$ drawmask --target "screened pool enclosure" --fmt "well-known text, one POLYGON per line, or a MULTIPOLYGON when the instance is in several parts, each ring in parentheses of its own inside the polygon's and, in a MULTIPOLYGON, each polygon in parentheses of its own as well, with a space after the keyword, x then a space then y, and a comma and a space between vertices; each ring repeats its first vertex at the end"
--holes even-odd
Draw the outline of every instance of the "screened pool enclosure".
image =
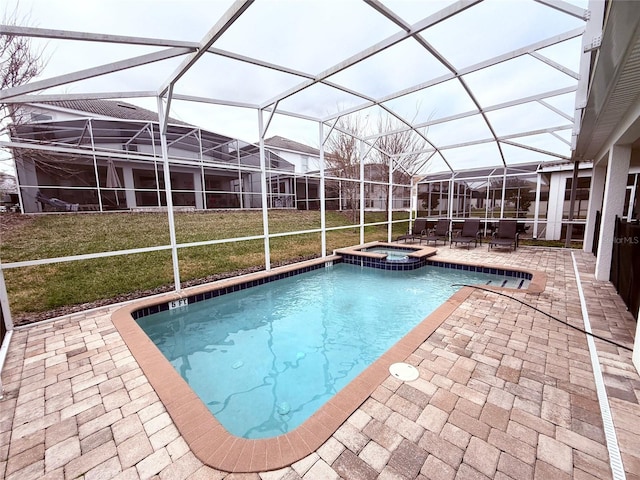
POLYGON ((181 289, 179 251, 259 240, 264 244, 263 268, 270 269, 274 238, 317 234, 317 256, 328 255, 327 234, 356 228, 363 243, 369 226, 386 226, 389 241, 395 229, 406 230, 415 217, 463 219, 470 216, 482 218, 486 233, 499 218, 519 218, 527 236, 564 238, 566 225, 586 223, 586 198, 574 189, 592 157, 571 162, 588 93, 587 84, 604 22, 605 6, 602 2, 547 0, 509 2, 486 0, 410 2, 382 1, 245 1, 131 3, 116 12, 110 2, 96 2, 79 11, 65 2, 34 3, 29 24, 2 25, 2 34, 30 39, 32 47, 50 54, 41 74, 28 83, 2 89, 0 102, 12 112, 12 124, 1 144, 12 151, 17 175, 20 208, 25 212, 166 211, 169 244, 2 262, 2 271, 156 251, 171 252, 174 289, 181 289), (240 225, 235 233, 181 244, 175 232, 175 211, 262 210, 262 231, 247 236, 240 225), (309 228, 283 232, 270 230, 269 211, 288 209, 318 211, 318 222, 309 228), (328 211, 342 212, 346 220, 338 226, 326 224, 328 211), (562 171, 562 187, 554 191, 554 174, 562 171))

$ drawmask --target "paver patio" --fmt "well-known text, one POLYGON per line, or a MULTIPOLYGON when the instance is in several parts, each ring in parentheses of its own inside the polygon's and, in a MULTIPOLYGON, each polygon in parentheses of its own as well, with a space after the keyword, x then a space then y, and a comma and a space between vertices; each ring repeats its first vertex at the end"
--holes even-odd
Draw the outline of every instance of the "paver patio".
MULTIPOLYGON (((228 474, 210 469, 194 456, 111 321, 113 307, 81 313, 14 331, 2 377, 6 395, 0 403, 0 476, 8 480, 51 479, 266 479, 466 479, 512 479, 613 478, 585 335, 511 299, 477 289, 407 360, 419 368, 420 379, 406 383, 389 376, 317 452, 279 471, 245 474, 228 474)), ((547 273, 546 289, 541 295, 513 293, 515 297, 576 326, 583 326, 571 250, 522 247, 515 252, 487 251, 485 247, 466 249, 439 248, 439 258, 524 267, 547 273)), ((640 377, 631 363, 631 352, 596 339, 597 349, 627 480, 640 478, 640 377)), ((594 333, 631 347, 636 324, 609 282, 594 281, 592 254, 574 251, 594 333)))

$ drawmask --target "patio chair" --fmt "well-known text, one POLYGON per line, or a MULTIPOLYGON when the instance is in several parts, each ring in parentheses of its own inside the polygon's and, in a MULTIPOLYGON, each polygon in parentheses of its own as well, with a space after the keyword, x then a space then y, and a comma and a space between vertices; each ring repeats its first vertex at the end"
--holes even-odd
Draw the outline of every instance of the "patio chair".
POLYGON ((436 246, 438 241, 442 241, 445 245, 450 239, 451 234, 450 229, 450 219, 438 219, 434 229, 429 230, 426 235, 423 235, 420 239, 420 244, 424 239, 428 245, 430 241, 433 241, 436 246))
POLYGON ((467 248, 469 248, 471 242, 474 242, 474 248, 481 242, 480 219, 474 218, 465 219, 462 230, 458 236, 452 236, 450 245, 450 249, 454 244, 462 243, 460 244, 466 244, 467 248))
POLYGON ((413 224, 413 228, 405 234, 397 237, 396 241, 404 240, 405 243, 410 240, 419 239, 426 234, 427 230, 427 220, 422 218, 416 218, 413 224))
POLYGON ((493 235, 489 243, 488 250, 495 246, 500 247, 511 248, 515 251, 517 249, 518 243, 517 220, 500 220, 498 226, 497 230, 493 235))

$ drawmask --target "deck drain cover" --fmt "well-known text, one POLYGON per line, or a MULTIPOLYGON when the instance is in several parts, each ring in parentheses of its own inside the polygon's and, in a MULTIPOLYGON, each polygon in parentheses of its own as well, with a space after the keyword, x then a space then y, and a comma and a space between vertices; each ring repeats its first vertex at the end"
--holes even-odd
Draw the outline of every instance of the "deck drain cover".
POLYGON ((419 377, 419 373, 417 369, 412 365, 405 363, 393 363, 389 368, 391 375, 403 381, 411 381, 415 380, 419 377))

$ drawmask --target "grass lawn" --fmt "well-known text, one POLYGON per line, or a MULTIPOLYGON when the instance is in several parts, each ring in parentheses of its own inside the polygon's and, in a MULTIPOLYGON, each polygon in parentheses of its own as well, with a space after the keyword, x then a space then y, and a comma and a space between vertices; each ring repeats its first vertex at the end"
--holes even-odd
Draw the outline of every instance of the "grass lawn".
MULTIPOLYGON (((172 289, 173 276, 170 250, 4 270, 14 323, 19 324, 59 315, 66 312, 172 289)), ((163 213, 103 213, 99 214, 73 214, 32 216, 7 214, 0 215, 0 260, 4 263, 166 245, 170 243, 167 215, 163 213)), ((185 285, 200 283, 250 270, 264 269, 263 239, 212 245, 180 248, 178 252, 181 282, 185 285)), ((247 237, 263 234, 262 211, 209 212, 175 213, 177 244, 237 237, 247 237)), ((321 238, 319 233, 273 237, 270 242, 272 266, 321 256, 321 238)), ((320 228, 320 213, 315 211, 276 210, 268 212, 269 230, 271 234, 320 228)), ((360 243, 358 226, 327 232, 327 254, 335 249, 360 243)), ((387 225, 365 227, 365 241, 387 240, 387 225)), ((327 227, 346 226, 352 224, 344 213, 327 212, 327 227)), ((365 221, 370 223, 386 220, 386 213, 367 212, 365 221)), ((407 224, 394 224, 393 238, 405 232, 407 224)), ((394 218, 408 218, 408 213, 399 213, 394 218)))

